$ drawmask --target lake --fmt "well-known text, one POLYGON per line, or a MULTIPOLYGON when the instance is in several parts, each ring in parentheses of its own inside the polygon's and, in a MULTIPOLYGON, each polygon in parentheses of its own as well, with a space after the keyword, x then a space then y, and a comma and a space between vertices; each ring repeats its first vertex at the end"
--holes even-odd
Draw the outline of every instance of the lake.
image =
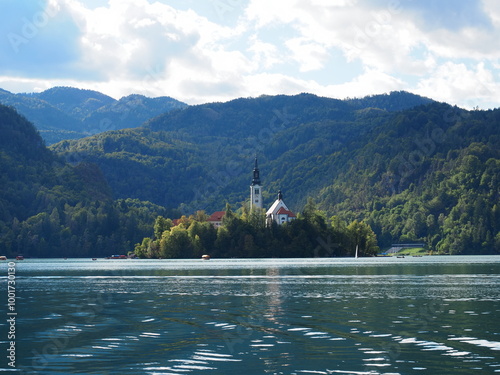
POLYGON ((430 257, 336 259, 241 259, 183 260, 27 259, 15 263, 16 298, 15 347, 16 372, 11 372, 5 358, 8 349, 7 262, 0 263, 1 279, 0 372, 28 374, 353 374, 488 374, 500 372, 500 256, 434 256, 430 257))

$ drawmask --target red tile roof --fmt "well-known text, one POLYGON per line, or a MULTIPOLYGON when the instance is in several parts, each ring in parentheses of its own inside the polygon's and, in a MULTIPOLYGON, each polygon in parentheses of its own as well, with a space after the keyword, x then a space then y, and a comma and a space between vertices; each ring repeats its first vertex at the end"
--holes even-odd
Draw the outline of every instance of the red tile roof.
POLYGON ((218 212, 214 212, 208 219, 208 221, 212 221, 210 222, 217 221, 221 221, 224 216, 226 212, 224 211, 216 211, 218 212))
POLYGON ((287 210, 283 207, 281 207, 278 211, 277 213, 278 215, 283 214, 285 214, 289 216, 290 217, 296 217, 296 215, 292 212, 288 210, 287 210))

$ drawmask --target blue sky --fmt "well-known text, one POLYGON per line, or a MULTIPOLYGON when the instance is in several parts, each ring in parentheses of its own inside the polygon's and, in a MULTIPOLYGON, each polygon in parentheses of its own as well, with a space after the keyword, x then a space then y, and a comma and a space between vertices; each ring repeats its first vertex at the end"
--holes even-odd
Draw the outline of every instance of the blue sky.
POLYGON ((238 97, 308 92, 334 98, 358 97, 398 90, 405 90, 467 108, 500 108, 500 2, 496 0, 159 0, 2 0, 0 16, 0 87, 13 92, 34 92, 61 85, 98 90, 116 98, 134 93, 152 96, 168 95, 191 104, 228 100, 238 97))

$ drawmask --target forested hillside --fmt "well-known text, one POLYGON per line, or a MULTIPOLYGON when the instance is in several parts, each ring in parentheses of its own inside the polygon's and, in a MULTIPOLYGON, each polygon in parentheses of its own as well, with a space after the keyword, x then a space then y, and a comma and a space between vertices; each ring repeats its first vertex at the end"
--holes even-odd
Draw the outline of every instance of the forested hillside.
MULTIPOLYGON (((196 232, 197 220, 192 219, 171 233, 186 241, 192 255, 206 248, 221 256, 228 255, 223 243, 232 243, 237 255, 246 247, 258 256, 264 256, 268 246, 282 250, 271 256, 311 256, 320 242, 342 244, 337 255, 353 253, 352 239, 358 224, 374 230, 381 248, 397 242, 424 241, 431 250, 441 253, 500 253, 500 130, 500 110, 468 111, 402 92, 359 99, 337 100, 306 94, 291 96, 266 96, 193 106, 163 114, 137 128, 111 131, 78 140, 66 140, 47 148, 33 126, 13 110, 2 106, 0 116, 1 173, 0 218, 1 245, 10 255, 22 252, 35 256, 95 256, 130 251, 139 243, 138 252, 156 251, 156 256, 169 249, 161 247, 161 237, 154 235, 153 224, 158 215, 173 219, 203 210, 207 213, 224 209, 227 202, 237 211, 248 198, 254 158, 258 154, 266 208, 270 206, 280 188, 288 206, 296 213, 310 212, 286 231, 264 234, 258 231, 259 221, 240 211, 227 229, 230 239, 196 232), (299 242, 297 232, 305 233, 306 242, 299 242), (297 247, 298 243, 305 245, 302 253, 297 247), (197 241, 207 241, 202 248, 197 241), (149 237, 150 245, 142 242, 149 237)), ((93 115, 100 113, 89 103, 87 108, 93 115)))
POLYGON ((308 197, 314 197, 320 210, 343 221, 364 220, 372 226, 382 247, 401 241, 425 241, 431 249, 445 253, 484 253, 500 251, 499 184, 499 131, 500 111, 468 111, 402 92, 359 99, 337 100, 306 94, 294 96, 266 96, 193 106, 159 116, 138 129, 109 132, 78 141, 65 141, 53 146, 53 150, 73 163, 91 162, 100 166, 116 198, 136 198, 171 208, 180 208, 186 215, 203 209, 209 212, 222 209, 227 201, 237 208, 247 199, 254 154, 258 154, 267 207, 271 204, 278 189, 283 190, 288 207, 297 212, 302 211, 308 197))
POLYGON ((406 111, 395 116, 381 127, 376 137, 352 154, 352 158, 332 184, 322 189, 318 198, 328 209, 346 219, 363 218, 371 225, 377 234, 381 245, 386 246, 392 242, 425 241, 431 249, 448 253, 487 253, 491 251, 500 252, 500 151, 500 110, 467 112, 444 104, 434 104, 406 111))
POLYGON ((186 104, 169 97, 150 98, 140 95, 130 95, 117 100, 96 91, 79 89, 68 87, 55 87, 39 93, 15 94, 0 89, 0 103, 12 106, 35 125, 48 145, 67 139, 76 139, 110 130, 138 127, 144 122, 163 113, 176 109, 185 108, 186 104))
MULTIPOLYGON (((375 108, 364 108, 360 101, 352 102, 319 97, 308 94, 293 96, 266 96, 249 99, 238 99, 225 103, 213 103, 190 107, 185 110, 170 112, 148 122, 144 127, 111 132, 76 141, 68 140, 53 146, 54 150, 71 162, 90 161, 100 165, 117 197, 139 197, 167 207, 186 205, 185 212, 193 212, 199 209, 218 210, 228 201, 234 204, 247 198, 248 180, 255 154, 259 154, 263 169, 263 176, 268 198, 274 197, 279 188, 284 189, 296 208, 305 203, 310 193, 321 188, 317 181, 328 176, 315 173, 318 168, 333 168, 324 162, 295 176, 296 167, 311 165, 319 156, 330 156, 346 144, 355 145, 360 141, 360 137, 390 117, 391 112, 375 108)), ((413 105, 418 97, 405 93, 393 93, 399 100, 402 95, 413 105)), ((389 95, 382 95, 377 98, 369 98, 370 105, 379 100, 387 103, 389 95)), ((340 158, 335 158, 335 163, 340 163, 340 158)), ((429 102, 424 98, 419 99, 423 102, 429 102)))
POLYGON ((134 244, 150 233, 150 229, 156 216, 169 214, 164 208, 149 203, 131 199, 113 201, 112 192, 98 166, 87 163, 81 163, 73 167, 69 165, 46 148, 42 139, 32 124, 11 108, 0 105, 0 243, 1 255, 14 256, 20 254, 33 257, 62 256, 88 256, 107 255, 116 249, 132 249, 134 244))

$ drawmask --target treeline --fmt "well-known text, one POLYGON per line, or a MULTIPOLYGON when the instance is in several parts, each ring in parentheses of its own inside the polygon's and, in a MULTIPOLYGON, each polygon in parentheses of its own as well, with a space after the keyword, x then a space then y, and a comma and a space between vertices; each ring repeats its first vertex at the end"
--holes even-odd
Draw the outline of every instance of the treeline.
MULTIPOLYGON (((393 93, 389 95, 342 101, 305 94, 294 96, 271 96, 195 106, 163 115, 138 128, 103 133, 77 141, 64 141, 47 149, 32 125, 11 109, 0 106, 0 246, 10 251, 34 251, 39 255, 54 248, 54 254, 88 254, 90 248, 96 255, 133 250, 134 244, 149 236, 159 244, 160 237, 150 235, 156 216, 180 217, 165 211, 165 207, 179 210, 188 215, 198 210, 216 211, 227 202, 234 206, 247 198, 254 155, 258 152, 265 207, 272 203, 271 193, 283 188, 290 208, 297 212, 306 206, 307 197, 314 197, 327 217, 337 216, 340 222, 364 222, 372 228, 382 249, 398 242, 425 242, 429 250, 452 254, 481 254, 500 253, 500 148, 500 110, 470 111, 435 102, 406 93, 393 93), (130 198, 139 202, 131 211, 121 210, 119 202, 130 198), (77 228, 72 224, 77 216, 86 217, 77 228), (132 229, 135 215, 140 229, 132 229), (57 214, 63 229, 57 229, 57 214), (399 110, 420 103, 425 105, 399 110)), ((273 235, 242 224, 229 234, 235 238, 227 251, 213 244, 202 247, 208 252, 261 255, 280 247, 291 256, 302 252, 294 249, 300 237, 281 228, 273 235), (241 250, 246 236, 249 252, 241 250)), ((306 241, 303 254, 319 251, 318 238, 328 245, 328 232, 310 231, 308 226, 304 232, 313 233, 306 241)), ((344 246, 338 253, 350 254, 352 247, 344 246)), ((297 220, 292 229, 298 233, 302 222, 297 220)), ((336 227, 326 218, 327 227, 336 227)))
POLYGON ((43 141, 33 125, 11 108, 0 105, 0 255, 11 257, 21 254, 28 257, 89 257, 110 255, 110 253, 132 251, 134 244, 149 234, 155 219, 158 215, 175 215, 163 207, 135 199, 113 200, 113 194, 99 168, 94 164, 84 162, 73 166, 67 164, 46 148, 43 141))
POLYGON ((99 165, 117 199, 131 197, 169 207, 177 207, 189 213, 199 210, 216 211, 227 202, 234 205, 246 199, 253 157, 259 153, 264 202, 272 203, 271 191, 285 190, 289 206, 297 212, 305 206, 307 197, 314 197, 328 216, 337 215, 345 222, 364 221, 372 226, 382 249, 399 242, 425 242, 429 250, 451 254, 487 254, 500 252, 500 222, 498 215, 500 176, 498 165, 500 161, 500 110, 469 111, 402 92, 342 101, 304 94, 293 96, 271 96, 200 105, 162 115, 140 128, 107 133, 77 142, 61 142, 52 149, 70 161, 88 161, 99 165))
POLYGON ((392 243, 403 242, 426 242, 428 249, 446 254, 483 254, 500 253, 500 210, 499 206, 500 172, 500 136, 499 132, 500 111, 466 111, 439 104, 409 110, 396 116, 382 128, 376 139, 364 146, 348 164, 343 173, 339 174, 337 182, 321 191, 319 201, 345 220, 362 219, 369 223, 376 233, 381 247, 388 247, 392 243))
POLYGON ((14 217, 10 222, 0 221, 0 246, 4 255, 11 257, 21 254, 30 257, 87 257, 108 256, 116 252, 125 253, 132 251, 135 243, 150 233, 151 227, 158 214, 166 214, 167 210, 161 207, 131 199, 126 200, 108 201, 80 202, 73 206, 66 203, 49 211, 43 211, 22 221, 14 217))
POLYGON ((434 165, 441 163, 447 167, 429 171, 426 180, 419 185, 412 184, 405 190, 388 198, 375 200, 367 218, 382 239, 386 243, 396 238, 401 242, 424 241, 428 247, 441 253, 454 254, 466 253, 475 254, 500 253, 500 205, 499 201, 500 163, 497 150, 486 145, 475 143, 459 152, 448 154, 445 160, 433 160, 434 165))
POLYGON ((229 205, 226 205, 226 213, 223 219, 223 225, 217 228, 207 221, 208 217, 202 210, 188 217, 183 216, 175 227, 171 219, 160 216, 155 220, 153 237, 147 237, 135 246, 135 254, 142 258, 198 258, 205 254, 219 258, 312 257, 331 257, 354 256, 357 246, 359 256, 375 256, 379 250, 374 232, 366 223, 355 220, 348 225, 335 216, 327 219, 326 214, 318 210, 313 201, 309 200, 303 211, 297 219, 283 225, 266 225, 265 211, 257 209, 251 210, 243 209, 241 213, 234 212, 229 205))

